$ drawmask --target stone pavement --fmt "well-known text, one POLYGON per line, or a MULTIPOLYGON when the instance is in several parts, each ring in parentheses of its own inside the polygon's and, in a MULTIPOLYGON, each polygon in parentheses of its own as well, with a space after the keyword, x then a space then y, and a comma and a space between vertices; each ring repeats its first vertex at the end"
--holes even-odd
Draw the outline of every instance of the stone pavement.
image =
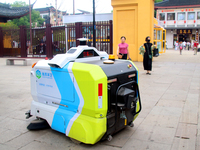
MULTIPOLYGON (((66 149, 72 150, 93 149, 116 150, 120 149, 143 150, 149 149, 154 150, 200 150, 200 105, 200 53, 196 56, 193 55, 193 51, 183 51, 183 55, 179 55, 179 51, 169 50, 157 58, 154 58, 152 76, 146 75, 141 62, 135 62, 140 71, 140 88, 142 103, 142 111, 134 122, 135 126, 134 128, 128 127, 114 136, 111 142, 106 141, 100 142, 94 145, 87 145, 83 144, 77 145, 73 143, 70 139, 63 134, 50 129, 39 131, 28 131, 26 128, 32 119, 26 120, 24 113, 30 109, 32 98, 30 92, 30 84, 29 73, 31 69, 31 66, 23 66, 19 65, 11 66, 5 66, 6 58, 0 58, 0 133, 0 150, 31 150, 38 149, 43 150, 66 149)), ((33 64, 36 60, 32 60, 33 64)))

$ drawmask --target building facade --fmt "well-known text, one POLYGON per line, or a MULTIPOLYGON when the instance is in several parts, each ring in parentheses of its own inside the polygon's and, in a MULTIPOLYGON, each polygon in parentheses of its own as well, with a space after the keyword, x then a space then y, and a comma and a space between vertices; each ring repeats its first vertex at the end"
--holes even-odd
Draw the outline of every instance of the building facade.
MULTIPOLYGON (((40 16, 44 19, 45 19, 45 23, 48 24, 50 24, 55 25, 56 23, 56 9, 52 6, 50 7, 41 8, 33 9, 40 12, 40 16)), ((62 24, 63 22, 63 16, 67 14, 66 11, 63 11, 57 10, 58 17, 57 20, 58 25, 62 24)))
POLYGON ((166 30, 166 39, 168 48, 173 48, 176 41, 184 41, 188 42, 193 43, 194 39, 200 42, 200 35, 199 37, 200 31, 200 1, 194 0, 167 0, 169 1, 165 1, 155 4, 155 8, 157 12, 157 16, 156 17, 158 20, 160 25, 162 25, 166 30))

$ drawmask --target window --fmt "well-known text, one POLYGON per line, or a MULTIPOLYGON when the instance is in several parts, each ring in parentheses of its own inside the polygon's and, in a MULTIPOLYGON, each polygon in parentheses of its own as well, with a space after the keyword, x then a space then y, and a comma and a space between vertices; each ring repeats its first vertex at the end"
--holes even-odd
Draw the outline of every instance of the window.
POLYGON ((160 20, 165 20, 165 14, 164 13, 160 13, 160 20))
POLYGON ((200 20, 200 12, 197 12, 197 19, 200 20))
POLYGON ((195 20, 195 12, 188 12, 188 20, 195 20))
POLYGON ((49 16, 47 15, 43 15, 43 19, 48 19, 49 16))
POLYGON ((67 51, 67 53, 72 54, 78 49, 71 49, 67 51))
POLYGON ((93 50, 85 50, 76 58, 84 58, 89 57, 100 56, 93 50))
POLYGON ((178 15, 178 20, 185 20, 185 12, 180 12, 176 15, 178 15))
POLYGON ((167 16, 167 20, 175 20, 175 13, 168 13, 167 16))

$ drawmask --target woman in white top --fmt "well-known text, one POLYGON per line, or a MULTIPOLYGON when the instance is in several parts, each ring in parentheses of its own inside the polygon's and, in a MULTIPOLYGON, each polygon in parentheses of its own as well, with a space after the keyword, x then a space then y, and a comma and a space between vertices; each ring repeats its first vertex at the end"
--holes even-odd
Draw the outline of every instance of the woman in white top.
POLYGON ((176 41, 175 46, 175 50, 178 50, 179 49, 179 45, 178 41, 176 41))

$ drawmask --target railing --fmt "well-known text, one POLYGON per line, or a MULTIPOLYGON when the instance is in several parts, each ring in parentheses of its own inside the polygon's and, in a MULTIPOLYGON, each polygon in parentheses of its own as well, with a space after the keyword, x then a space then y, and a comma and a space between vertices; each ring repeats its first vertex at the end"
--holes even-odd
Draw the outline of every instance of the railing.
MULTIPOLYGON (((46 27, 39 28, 35 28, 31 29, 32 31, 32 50, 30 44, 30 29, 21 26, 20 29, 14 30, 3 30, 0 27, 0 44, 3 40, 3 43, 0 47, 0 56, 6 56, 29 57, 47 57, 51 58, 57 54, 66 53, 66 51, 72 47, 75 47, 79 45, 79 41, 77 41, 77 38, 81 38, 83 37, 88 38, 88 46, 93 46, 93 27, 92 23, 83 23, 79 22, 81 23, 68 24, 65 26, 56 26, 46 25, 46 27), (17 50, 7 50, 10 52, 5 52, 5 48, 21 48, 17 50), (4 44, 7 38, 10 44, 4 44), (3 48, 2 47, 3 44, 3 48)), ((100 51, 105 51, 109 54, 112 54, 113 43, 112 34, 113 34, 112 29, 112 21, 108 21, 104 22, 96 22, 96 48, 100 51)))

